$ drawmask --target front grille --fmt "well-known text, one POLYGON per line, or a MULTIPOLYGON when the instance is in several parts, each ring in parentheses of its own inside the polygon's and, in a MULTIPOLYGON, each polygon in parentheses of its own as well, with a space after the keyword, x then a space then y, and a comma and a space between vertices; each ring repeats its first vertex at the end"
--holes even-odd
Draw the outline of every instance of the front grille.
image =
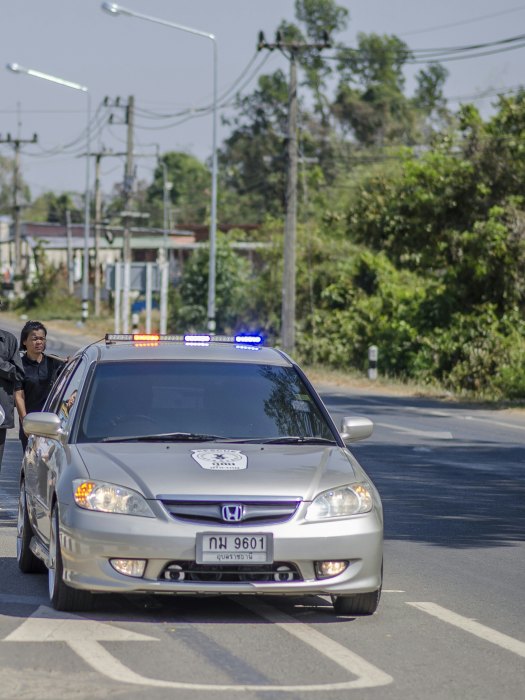
POLYGON ((255 564, 246 566, 202 565, 192 561, 175 561, 167 564, 159 576, 159 580, 178 581, 211 582, 235 582, 239 583, 248 582, 273 582, 282 583, 302 581, 302 576, 295 565, 287 562, 277 562, 270 565, 259 565, 255 564))
POLYGON ((300 502, 300 499, 286 500, 269 500, 257 501, 245 499, 230 499, 203 501, 184 500, 163 496, 159 498, 171 516, 177 519, 197 523, 228 523, 228 525, 243 525, 247 523, 260 524, 271 524, 284 522, 292 518, 300 502), (237 523, 223 520, 222 509, 224 505, 234 504, 242 506, 242 517, 237 523))

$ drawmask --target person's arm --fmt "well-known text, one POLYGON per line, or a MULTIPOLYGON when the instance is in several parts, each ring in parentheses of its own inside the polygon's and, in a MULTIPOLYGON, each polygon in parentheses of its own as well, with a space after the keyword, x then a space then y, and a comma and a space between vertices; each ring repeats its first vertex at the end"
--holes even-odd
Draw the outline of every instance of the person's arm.
POLYGON ((16 368, 14 363, 10 360, 0 359, 0 376, 4 379, 10 380, 14 380, 16 373, 16 368))
POLYGON ((25 373, 20 354, 18 350, 18 344, 14 336, 11 341, 8 342, 9 351, 7 359, 0 358, 0 377, 13 381, 18 384, 23 380, 25 373))
POLYGON ((22 382, 25 376, 25 371, 20 353, 18 347, 18 343, 16 343, 13 355, 13 361, 15 368, 15 386, 22 382))
POLYGON ((20 422, 22 422, 27 412, 25 404, 25 393, 23 389, 16 389, 14 396, 15 403, 19 416, 20 422))

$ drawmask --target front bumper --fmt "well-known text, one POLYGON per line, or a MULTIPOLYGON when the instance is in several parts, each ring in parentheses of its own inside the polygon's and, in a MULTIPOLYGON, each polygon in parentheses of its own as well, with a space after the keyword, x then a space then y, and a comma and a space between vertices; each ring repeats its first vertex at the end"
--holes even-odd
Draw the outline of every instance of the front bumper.
POLYGON ((299 570, 302 581, 170 581, 161 577, 167 565, 175 561, 194 561, 196 534, 202 532, 232 533, 232 526, 189 523, 173 519, 161 509, 156 518, 149 518, 100 513, 83 510, 73 504, 60 508, 60 536, 65 582, 72 587, 97 592, 176 594, 274 594, 283 595, 322 594, 345 595, 375 591, 380 587, 383 543, 383 524, 380 510, 375 508, 369 513, 322 523, 304 522, 301 507, 291 521, 272 525, 235 526, 235 534, 242 535, 257 532, 273 533, 274 561, 291 563, 299 570), (110 563, 109 559, 147 559, 147 564, 143 578, 135 578, 118 573, 110 563), (314 562, 328 560, 346 560, 351 562, 342 574, 326 579, 316 579, 314 562))

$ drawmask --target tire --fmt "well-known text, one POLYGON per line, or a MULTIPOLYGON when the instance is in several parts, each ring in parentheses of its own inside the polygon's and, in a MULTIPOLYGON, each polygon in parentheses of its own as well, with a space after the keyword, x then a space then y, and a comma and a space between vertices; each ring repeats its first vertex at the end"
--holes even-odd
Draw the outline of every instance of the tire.
POLYGON ((51 522, 51 530, 49 548, 48 585, 49 593, 49 599, 54 609, 65 612, 86 611, 92 610, 95 604, 94 597, 90 592, 72 588, 63 581, 63 567, 60 542, 59 513, 57 503, 53 508, 51 522))
POLYGON ((377 609, 381 595, 381 588, 373 592, 350 596, 333 596, 332 599, 335 613, 339 615, 352 616, 359 616, 372 615, 377 609))
POLYGON ((375 614, 379 604, 381 596, 383 576, 383 563, 382 561, 381 572, 381 586, 375 591, 368 593, 359 594, 348 596, 332 596, 332 600, 335 613, 339 615, 350 616, 363 616, 375 614))
POLYGON ((47 569, 44 563, 30 550, 30 543, 34 534, 29 520, 25 487, 25 480, 22 480, 20 486, 17 522, 17 539, 16 543, 18 568, 24 573, 44 573, 47 569))

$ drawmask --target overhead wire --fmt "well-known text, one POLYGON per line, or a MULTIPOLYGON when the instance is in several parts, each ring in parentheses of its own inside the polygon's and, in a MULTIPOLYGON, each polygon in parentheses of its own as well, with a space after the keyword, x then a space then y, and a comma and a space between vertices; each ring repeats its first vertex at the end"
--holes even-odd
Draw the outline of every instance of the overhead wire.
MULTIPOLYGON (((199 117, 207 116, 212 113, 214 107, 213 103, 201 107, 184 109, 177 113, 165 116, 177 119, 161 126, 149 126, 136 122, 135 126, 139 129, 154 131, 162 130, 175 127, 199 117)), ((240 75, 228 89, 226 89, 218 100, 217 108, 222 109, 234 103, 227 99, 236 88, 236 94, 239 94, 253 79, 261 70, 269 58, 269 54, 266 54, 263 59, 247 77, 241 82, 244 77, 253 64, 257 53, 240 75)))
POLYGON ((525 6, 524 4, 496 12, 478 16, 472 17, 468 19, 458 21, 449 23, 400 33, 398 36, 407 36, 431 32, 470 24, 487 19, 491 19, 497 17, 525 10, 525 6))
MULTIPOLYGON (((241 82, 256 60, 260 56, 259 52, 256 52, 245 67, 234 81, 218 98, 218 104, 232 93, 240 82, 241 82)), ((153 118, 164 119, 181 116, 189 110, 202 109, 211 109, 213 105, 212 103, 200 108, 190 108, 174 113, 168 114, 155 112, 141 108, 136 108, 136 113, 146 117, 147 116, 153 118)), ((255 74, 259 71, 266 61, 262 60, 261 65, 256 68, 255 74)), ((253 76, 250 76, 249 80, 251 80, 253 76)), ((267 59, 267 55, 264 57, 267 59)))
MULTIPOLYGON (((37 149, 36 152, 31 151, 31 155, 37 158, 46 157, 50 157, 63 154, 75 154, 80 149, 85 146, 87 125, 74 140, 66 144, 58 145, 50 149, 46 149, 36 144, 30 144, 37 149)), ((99 106, 90 121, 90 126, 91 136, 94 140, 100 134, 104 125, 104 121, 102 113, 102 105, 99 106)))
POLYGON ((407 64, 417 64, 443 62, 450 62, 454 61, 481 57, 493 55, 510 51, 525 47, 525 40, 521 43, 497 49, 473 53, 458 55, 443 55, 429 56, 407 60, 407 64))
MULTIPOLYGON (((438 61, 447 61, 464 59, 504 52, 521 48, 525 45, 525 34, 520 34, 514 36, 488 42, 448 47, 416 48, 407 47, 406 54, 406 63, 425 63, 438 61), (480 53, 479 50, 489 49, 480 53)), ((337 46, 338 53, 334 55, 324 55, 323 58, 331 60, 341 60, 341 54, 352 54, 359 55, 361 52, 359 48, 342 46, 337 46)))

